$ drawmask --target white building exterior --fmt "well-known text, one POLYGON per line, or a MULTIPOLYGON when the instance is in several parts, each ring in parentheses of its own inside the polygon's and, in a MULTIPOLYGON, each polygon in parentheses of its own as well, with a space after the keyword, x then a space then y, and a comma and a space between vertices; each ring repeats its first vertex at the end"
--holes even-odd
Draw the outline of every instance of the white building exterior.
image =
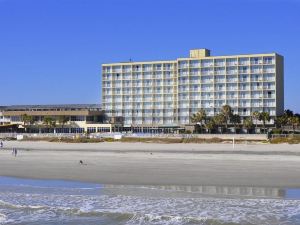
POLYGON ((250 116, 253 111, 268 111, 272 117, 280 115, 284 112, 284 86, 283 57, 275 53, 220 56, 210 56, 210 51, 206 49, 196 49, 190 51, 190 57, 167 61, 135 62, 102 64, 102 107, 109 116, 123 116, 125 126, 144 127, 150 127, 179 126, 191 123, 190 119, 192 115, 201 109, 205 110, 208 116, 214 116, 219 113, 222 106, 226 104, 231 106, 235 113, 239 114, 242 118, 250 116))

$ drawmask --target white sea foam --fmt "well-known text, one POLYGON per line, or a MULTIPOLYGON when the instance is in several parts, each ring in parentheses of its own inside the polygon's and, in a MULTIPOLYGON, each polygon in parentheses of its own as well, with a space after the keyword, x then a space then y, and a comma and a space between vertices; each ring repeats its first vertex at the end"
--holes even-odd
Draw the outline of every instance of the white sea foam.
POLYGON ((8 208, 23 209, 41 209, 45 208, 45 206, 33 205, 26 205, 14 204, 0 200, 0 206, 3 207, 8 208))
POLYGON ((17 217, 7 219, 18 219, 18 221, 45 221, 56 218, 77 217, 81 218, 92 217, 107 217, 123 221, 128 224, 187 224, 189 223, 204 224, 208 221, 212 220, 226 223, 271 225, 294 224, 300 224, 300 200, 268 199, 210 198, 206 197, 197 198, 187 197, 182 198, 168 197, 134 196, 115 194, 89 195, 75 195, 44 193, 30 193, 0 192, 0 205, 1 213, 8 212, 11 217, 17 217))
POLYGON ((1 213, 0 214, 0 224, 6 222, 7 218, 6 215, 5 215, 1 213))

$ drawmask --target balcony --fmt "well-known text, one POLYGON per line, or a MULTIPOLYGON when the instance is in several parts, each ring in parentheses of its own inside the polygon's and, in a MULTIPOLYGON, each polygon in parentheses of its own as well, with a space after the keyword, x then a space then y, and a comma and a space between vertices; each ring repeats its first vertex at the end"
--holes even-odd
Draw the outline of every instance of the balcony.
POLYGON ((230 83, 237 83, 238 81, 238 79, 227 79, 227 82, 230 83))
POLYGON ((251 104, 249 103, 245 103, 247 104, 240 104, 240 107, 251 107, 251 104))
POLYGON ((264 69, 263 72, 266 73, 275 73, 275 69, 264 69))
POLYGON ((224 71, 215 71, 215 75, 225 75, 226 73, 225 69, 224 71))
POLYGON ((266 103, 265 102, 264 107, 275 107, 277 105, 274 103, 266 103))
POLYGON ((240 112, 239 115, 242 116, 251 116, 250 112, 240 112))
POLYGON ((221 67, 225 66, 225 62, 215 62, 215 67, 221 67))
POLYGON ((214 72, 212 71, 210 72, 203 72, 201 73, 203 76, 214 75, 214 72))
POLYGON ((142 117, 142 113, 133 113, 132 116, 135 117, 142 117))
POLYGON ((275 60, 265 60, 264 59, 263 64, 274 64, 275 62, 275 60))
POLYGON ((252 107, 263 107, 263 104, 261 103, 252 103, 252 107))
POLYGON ((200 81, 202 82, 200 83, 213 83, 213 79, 204 79, 200 81))
POLYGON ((204 92, 211 92, 215 90, 212 88, 202 88, 201 91, 204 92))
POLYGON ((264 81, 275 81, 275 78, 264 78, 264 81))
POLYGON ((239 73, 242 74, 249 73, 250 70, 239 70, 239 73))
POLYGON ((263 64, 263 61, 261 60, 252 60, 250 61, 251 65, 259 65, 263 64))
POLYGON ((260 69, 261 70, 251 70, 251 73, 262 73, 264 71, 260 69))
POLYGON ((275 98, 275 97, 274 93, 273 95, 264 95, 263 98, 275 98))

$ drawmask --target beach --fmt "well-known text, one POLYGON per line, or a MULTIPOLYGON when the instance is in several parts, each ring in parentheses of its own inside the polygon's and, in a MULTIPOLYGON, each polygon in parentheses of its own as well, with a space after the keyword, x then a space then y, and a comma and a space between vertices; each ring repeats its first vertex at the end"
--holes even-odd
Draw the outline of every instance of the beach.
POLYGON ((0 176, 7 176, 25 178, 71 180, 107 184, 138 185, 218 185, 274 187, 300 187, 300 145, 281 144, 276 145, 266 144, 252 144, 246 143, 233 145, 229 143, 225 144, 169 144, 106 142, 102 143, 71 144, 63 143, 17 141, 6 141, 0 153, 0 176), (18 148, 18 154, 15 158, 11 153, 13 148, 18 148), (79 160, 83 160, 83 165, 79 164, 79 160))
POLYGON ((126 224, 135 225, 169 224, 175 225, 200 224, 204 225, 221 224, 227 225, 236 224, 279 225, 283 224, 292 225, 300 223, 300 145, 280 144, 276 145, 255 143, 231 144, 169 144, 106 142, 101 143, 71 144, 65 143, 18 141, 6 141, 0 153, 0 224, 43 224, 47 225, 64 224, 68 225, 81 224, 122 225, 126 224), (16 158, 12 153, 13 148, 18 149, 16 158))

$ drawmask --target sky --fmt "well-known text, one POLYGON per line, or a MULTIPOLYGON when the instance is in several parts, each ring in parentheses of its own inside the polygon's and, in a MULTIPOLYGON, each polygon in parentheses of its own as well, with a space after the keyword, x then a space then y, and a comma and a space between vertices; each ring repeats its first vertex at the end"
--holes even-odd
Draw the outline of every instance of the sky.
POLYGON ((101 64, 132 60, 136 61, 155 60, 169 60, 189 56, 189 49, 202 48, 210 49, 212 55, 222 55, 277 52, 285 57, 285 107, 299 113, 300 111, 300 0, 174 0, 0 0, 0 105, 27 104, 101 103, 101 64))

